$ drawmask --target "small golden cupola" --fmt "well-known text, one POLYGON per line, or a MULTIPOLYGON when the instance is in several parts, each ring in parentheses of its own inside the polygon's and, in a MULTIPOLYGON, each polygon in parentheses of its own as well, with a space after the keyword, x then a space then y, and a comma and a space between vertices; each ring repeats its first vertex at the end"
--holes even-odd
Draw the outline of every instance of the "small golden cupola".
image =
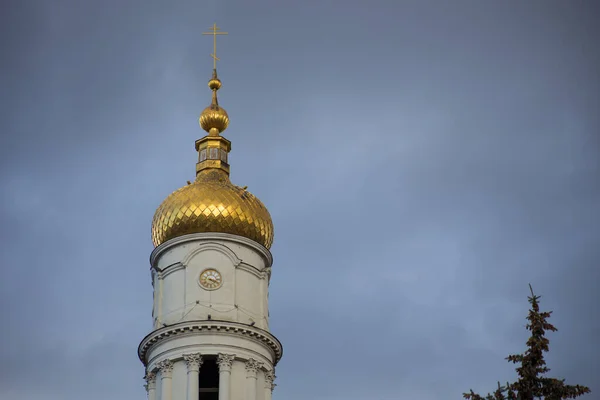
POLYGON ((157 209, 152 222, 152 238, 154 245, 158 246, 171 239, 187 234, 213 232, 225 233, 242 236, 252 240, 269 249, 272 245, 274 233, 271 217, 267 209, 259 199, 243 188, 230 183, 228 156, 231 149, 231 142, 220 135, 227 129, 229 122, 228 114, 218 103, 217 92, 222 85, 217 75, 216 66, 216 55, 212 54, 215 61, 212 77, 207 84, 212 92, 212 104, 203 110, 199 118, 199 124, 208 134, 194 143, 199 156, 196 171, 196 180, 170 194, 157 209))

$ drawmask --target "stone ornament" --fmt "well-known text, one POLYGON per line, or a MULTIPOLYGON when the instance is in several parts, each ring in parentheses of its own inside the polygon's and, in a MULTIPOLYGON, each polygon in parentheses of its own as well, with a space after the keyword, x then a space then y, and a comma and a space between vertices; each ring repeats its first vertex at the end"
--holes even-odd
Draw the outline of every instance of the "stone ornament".
POLYGON ((274 371, 269 370, 265 372, 265 387, 266 389, 270 389, 272 391, 276 385, 275 383, 274 385, 274 381, 276 378, 276 374, 275 376, 274 371))
POLYGON ((199 371, 200 368, 203 362, 202 357, 200 353, 195 353, 193 354, 184 354, 183 356, 184 360, 186 363, 188 371, 199 371))
POLYGON ((252 377, 256 377, 256 374, 258 370, 261 366, 260 362, 252 358, 251 358, 246 361, 245 365, 246 373, 247 371, 247 376, 252 377))
POLYGON ((145 382, 146 380, 146 384, 145 386, 147 390, 154 389, 155 389, 156 381, 156 373, 152 372, 147 372, 145 376, 144 377, 145 382))
POLYGON ((232 366, 232 364, 235 358, 235 355, 231 354, 218 353, 217 363, 220 371, 230 371, 232 366))
POLYGON ((164 360, 156 365, 159 368, 161 375, 162 378, 168 378, 172 377, 173 365, 172 361, 170 360, 164 360))
POLYGON ((148 361, 148 353, 152 347, 165 338, 172 338, 181 335, 186 335, 193 332, 194 334, 203 333, 211 333, 215 331, 235 336, 259 341, 273 352, 275 356, 274 363, 278 362, 282 356, 282 347, 275 337, 268 332, 249 325, 223 321, 190 321, 179 323, 175 325, 161 328, 153 332, 146 337, 139 346, 138 353, 139 358, 147 365, 148 361))

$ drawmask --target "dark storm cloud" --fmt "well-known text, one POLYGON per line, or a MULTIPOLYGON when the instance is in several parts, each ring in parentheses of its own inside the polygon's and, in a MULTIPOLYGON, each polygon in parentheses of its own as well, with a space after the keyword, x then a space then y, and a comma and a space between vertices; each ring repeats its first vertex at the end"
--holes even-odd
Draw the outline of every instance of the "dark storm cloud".
POLYGON ((194 119, 209 100, 210 46, 199 34, 215 21, 230 33, 220 48, 221 101, 233 119, 226 136, 232 140, 232 181, 249 186, 269 207, 276 226, 275 261, 270 298, 272 329, 285 345, 285 356, 278 369, 276 397, 337 399, 418 397, 424 399, 457 398, 470 387, 484 392, 514 375, 504 356, 523 350, 529 281, 543 297, 542 308, 551 309, 559 332, 551 336, 550 366, 556 376, 594 388, 600 356, 593 344, 600 328, 597 307, 600 211, 599 164, 600 52, 596 43, 598 8, 593 2, 376 2, 367 7, 354 2, 289 3, 264 2, 115 2, 11 2, 2 16, 2 125, 0 214, 4 277, 0 282, 4 344, 0 348, 0 397, 26 400, 40 397, 66 399, 120 397, 143 399, 142 370, 135 353, 137 344, 150 327, 149 226, 154 209, 166 195, 192 177, 195 160, 193 142, 201 133, 194 119))

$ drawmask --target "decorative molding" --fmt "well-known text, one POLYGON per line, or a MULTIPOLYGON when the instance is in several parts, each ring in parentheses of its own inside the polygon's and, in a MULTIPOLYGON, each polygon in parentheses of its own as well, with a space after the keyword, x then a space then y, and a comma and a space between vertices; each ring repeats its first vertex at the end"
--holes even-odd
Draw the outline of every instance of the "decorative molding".
POLYGON ((262 363, 252 358, 250 358, 246 361, 245 365, 245 369, 247 374, 247 377, 256 378, 257 371, 259 370, 262 365, 262 363))
POLYGON ((254 249, 262 256, 267 266, 271 266, 273 262, 273 258, 272 255, 268 249, 254 241, 244 237, 230 234, 212 232, 214 233, 197 233, 180 236, 169 240, 156 247, 151 254, 150 259, 151 266, 156 265, 158 258, 168 250, 181 244, 192 242, 214 240, 223 240, 245 245, 254 249))
POLYGON ((229 354, 219 353, 218 355, 217 362, 219 369, 220 372, 225 371, 231 371, 232 364, 235 358, 235 354, 229 354))
POLYGON ((203 363, 202 357, 200 353, 195 353, 193 354, 184 354, 183 357, 184 361, 185 361, 187 366, 188 372, 192 371, 196 371, 198 372, 203 363))
POLYGON ((152 372, 147 372, 145 376, 144 377, 146 384, 145 386, 147 391, 151 390, 156 388, 156 373, 152 372))
POLYGON ((264 278, 260 270, 253 266, 244 262, 241 262, 237 267, 238 270, 242 270, 247 272, 255 276, 260 279, 264 278))
POLYGON ((151 282, 153 289, 155 286, 155 282, 158 278, 158 272, 153 268, 151 268, 151 282))
POLYGON ((269 281, 271 277, 271 271, 272 273, 271 267, 266 267, 260 272, 262 273, 262 277, 268 280, 269 281))
POLYGON ((203 320, 199 321, 187 321, 167 326, 156 330, 147 335, 141 342, 138 348, 138 357, 146 367, 148 362, 147 358, 149 350, 162 341, 172 339, 180 335, 200 334, 204 333, 209 334, 213 334, 219 332, 226 334, 235 335, 245 339, 257 341, 270 350, 274 361, 274 366, 280 360, 283 354, 283 348, 278 339, 268 332, 255 326, 233 322, 214 320, 203 320))
POLYGON ((167 359, 168 360, 164 360, 157 364, 157 366, 160 371, 161 375, 161 379, 167 378, 171 378, 172 376, 173 367, 173 363, 172 361, 167 359))
POLYGON ((185 269, 186 266, 180 262, 176 262, 172 264, 171 264, 164 268, 160 270, 160 274, 159 278, 162 279, 166 278, 170 274, 180 270, 185 269))
POLYGON ((271 390, 272 392, 275 386, 274 381, 276 378, 276 376, 272 370, 268 370, 266 371, 265 372, 265 388, 271 390))
POLYGON ((215 242, 210 242, 206 243, 202 243, 187 253, 181 262, 183 265, 187 266, 192 259, 197 255, 205 251, 213 250, 218 252, 228 257, 232 264, 236 267, 243 261, 237 257, 237 256, 230 248, 223 244, 215 242))

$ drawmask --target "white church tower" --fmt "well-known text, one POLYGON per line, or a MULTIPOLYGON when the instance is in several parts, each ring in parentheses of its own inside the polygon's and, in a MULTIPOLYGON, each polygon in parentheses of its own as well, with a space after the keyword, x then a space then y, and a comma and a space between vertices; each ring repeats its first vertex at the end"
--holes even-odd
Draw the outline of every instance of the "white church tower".
POLYGON ((145 380, 149 400, 270 400, 274 386, 275 366, 282 356, 282 345, 269 331, 268 292, 272 261, 269 249, 273 241, 273 226, 270 214, 262 202, 243 187, 234 186, 229 179, 228 155, 232 144, 221 135, 229 124, 227 112, 218 104, 217 92, 221 86, 216 69, 216 34, 224 34, 214 25, 210 34, 215 36, 214 72, 207 85, 212 91, 212 102, 201 114, 199 124, 208 134, 194 143, 198 154, 195 181, 170 194, 156 211, 152 224, 152 237, 155 247, 150 258, 152 282, 154 290, 153 314, 154 328, 140 343, 137 354, 146 368, 145 380))

